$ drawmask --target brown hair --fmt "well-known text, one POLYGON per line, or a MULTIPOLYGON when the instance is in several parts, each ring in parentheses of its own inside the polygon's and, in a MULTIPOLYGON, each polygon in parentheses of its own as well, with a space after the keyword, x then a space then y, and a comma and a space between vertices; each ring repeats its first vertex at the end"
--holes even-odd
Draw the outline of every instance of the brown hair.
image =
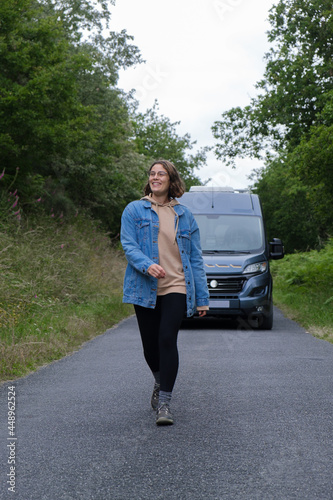
MULTIPOLYGON (((184 194, 185 190, 186 190, 185 185, 174 165, 170 162, 162 159, 163 160, 158 160, 153 163, 148 170, 148 174, 149 174, 153 166, 157 164, 161 164, 168 173, 170 181, 169 192, 168 194, 169 198, 173 198, 180 197, 184 194)), ((152 192, 148 181, 144 189, 144 195, 148 195, 152 192)))

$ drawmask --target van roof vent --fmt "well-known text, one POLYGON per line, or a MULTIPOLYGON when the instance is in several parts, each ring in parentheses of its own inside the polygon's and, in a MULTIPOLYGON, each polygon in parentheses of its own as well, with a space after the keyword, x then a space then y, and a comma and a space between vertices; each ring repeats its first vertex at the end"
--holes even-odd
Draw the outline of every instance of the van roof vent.
POLYGON ((189 191, 192 192, 223 192, 242 193, 246 193, 250 191, 249 189, 235 189, 229 186, 192 186, 189 191))

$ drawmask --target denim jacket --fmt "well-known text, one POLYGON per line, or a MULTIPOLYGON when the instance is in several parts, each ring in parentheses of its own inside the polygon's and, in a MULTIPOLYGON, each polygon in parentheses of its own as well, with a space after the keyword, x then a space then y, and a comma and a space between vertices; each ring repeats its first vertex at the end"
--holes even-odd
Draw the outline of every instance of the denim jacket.
MULTIPOLYGON (((129 203, 122 214, 121 225, 121 241, 128 263, 125 274, 123 292, 123 302, 134 304, 149 308, 155 308, 157 297, 157 279, 148 274, 148 268, 153 264, 159 264, 158 240, 159 222, 157 213, 152 209, 150 201, 146 200, 139 200, 129 203)), ((179 204, 172 207, 176 211, 175 220, 176 235, 185 277, 187 304, 187 316, 193 316, 197 306, 209 306, 209 296, 201 251, 200 239, 198 226, 190 210, 184 206, 179 204), (178 226, 176 223, 178 215, 178 226)))

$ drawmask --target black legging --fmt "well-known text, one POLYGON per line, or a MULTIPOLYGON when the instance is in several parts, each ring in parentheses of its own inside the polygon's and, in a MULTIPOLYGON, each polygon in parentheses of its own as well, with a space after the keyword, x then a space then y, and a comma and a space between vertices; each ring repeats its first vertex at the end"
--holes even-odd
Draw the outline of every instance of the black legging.
POLYGON ((171 293, 163 296, 158 296, 155 309, 151 309, 135 305, 135 309, 142 341, 145 359, 152 372, 160 372, 161 391, 172 392, 178 372, 179 360, 177 345, 178 332, 185 313, 186 303, 186 295, 178 293, 171 293))

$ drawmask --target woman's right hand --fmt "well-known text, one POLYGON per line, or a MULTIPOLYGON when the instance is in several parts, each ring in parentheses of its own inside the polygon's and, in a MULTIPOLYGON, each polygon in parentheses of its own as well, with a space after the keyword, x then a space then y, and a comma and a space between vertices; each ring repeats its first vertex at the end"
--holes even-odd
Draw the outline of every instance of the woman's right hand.
POLYGON ((166 274, 165 270, 159 265, 157 264, 152 264, 148 269, 147 271, 149 275, 157 279, 164 278, 166 274))

